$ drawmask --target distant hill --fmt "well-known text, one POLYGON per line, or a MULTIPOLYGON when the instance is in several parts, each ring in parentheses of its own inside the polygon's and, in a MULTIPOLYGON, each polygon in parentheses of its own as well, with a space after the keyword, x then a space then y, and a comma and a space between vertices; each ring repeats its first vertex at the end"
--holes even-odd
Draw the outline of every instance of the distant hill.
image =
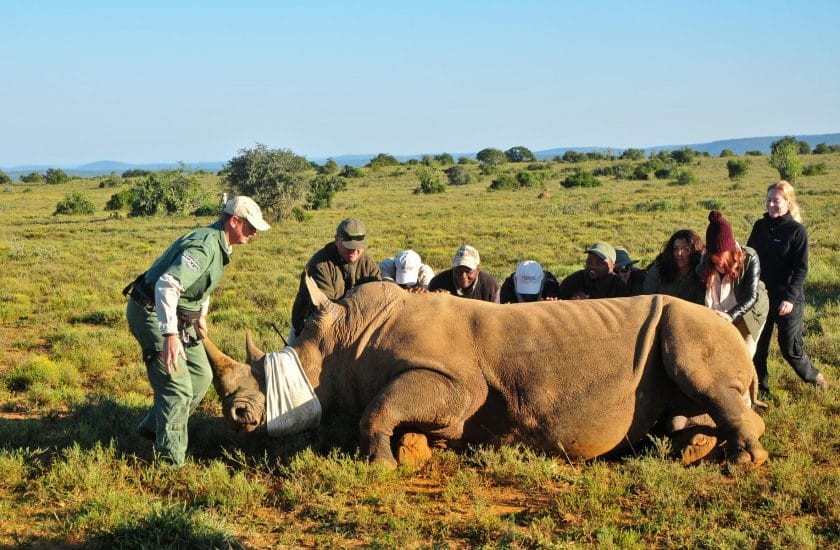
MULTIPOLYGON (((32 165, 2 168, 13 180, 32 172, 44 172, 49 168, 61 168, 71 176, 86 177, 104 175, 114 172, 118 174, 131 169, 139 169, 155 171, 178 168, 180 163, 157 163, 133 164, 116 161, 102 160, 78 166, 32 165)), ((771 144, 785 136, 775 136, 755 137, 731 139, 703 143, 638 147, 649 153, 665 150, 669 151, 687 147, 700 152, 706 152, 713 156, 718 156, 723 149, 729 149, 741 156, 747 151, 759 151, 769 155, 771 144)), ((600 146, 576 146, 534 151, 535 156, 539 159, 544 160, 563 155, 566 151, 587 152, 606 152, 611 151, 616 154, 623 152, 624 148, 600 146)), ((310 157, 310 161, 322 164, 329 158, 333 158, 338 165, 363 166, 379 153, 349 154, 328 157, 310 157)), ((795 135, 797 140, 805 141, 812 147, 823 142, 829 145, 840 145, 840 133, 811 135, 795 135)), ((190 170, 202 170, 214 173, 220 171, 228 161, 210 161, 184 164, 190 170)), ((401 162, 422 158, 425 154, 394 155, 401 162)), ((450 153, 456 159, 462 156, 475 159, 476 153, 450 153)))

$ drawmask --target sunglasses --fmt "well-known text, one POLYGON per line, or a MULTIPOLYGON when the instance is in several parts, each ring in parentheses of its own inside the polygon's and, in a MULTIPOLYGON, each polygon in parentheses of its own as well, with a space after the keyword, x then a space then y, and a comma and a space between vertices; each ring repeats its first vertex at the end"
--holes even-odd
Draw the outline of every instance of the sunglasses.
POLYGON ((366 238, 364 234, 360 235, 350 235, 346 233, 342 233, 339 238, 343 241, 362 241, 366 238))
POLYGON ((625 273, 629 273, 631 271, 632 267, 631 265, 625 265, 623 266, 617 266, 614 271, 617 272, 625 273))

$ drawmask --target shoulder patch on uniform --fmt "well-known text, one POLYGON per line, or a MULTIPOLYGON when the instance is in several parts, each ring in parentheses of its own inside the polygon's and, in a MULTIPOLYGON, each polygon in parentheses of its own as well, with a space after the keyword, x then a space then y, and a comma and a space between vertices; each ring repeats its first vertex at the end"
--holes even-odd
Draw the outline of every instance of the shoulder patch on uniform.
POLYGON ((199 271, 200 265, 198 261, 191 255, 190 255, 188 251, 184 251, 182 254, 182 260, 185 265, 191 270, 195 271, 199 271))

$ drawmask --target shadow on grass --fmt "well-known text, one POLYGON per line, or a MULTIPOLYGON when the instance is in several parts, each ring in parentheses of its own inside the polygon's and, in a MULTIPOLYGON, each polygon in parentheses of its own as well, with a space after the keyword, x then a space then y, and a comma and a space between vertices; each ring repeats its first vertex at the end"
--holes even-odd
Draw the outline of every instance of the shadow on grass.
MULTIPOLYGON (((120 455, 131 455, 148 462, 154 459, 152 442, 140 437, 135 429, 148 410, 144 408, 127 406, 107 397, 100 397, 77 406, 66 415, 33 418, 21 417, 0 417, 0 447, 8 449, 19 448, 42 449, 47 458, 74 444, 84 450, 112 444, 120 455)), ((320 429, 280 439, 268 438, 264 431, 250 434, 237 433, 226 424, 223 418, 198 412, 190 418, 188 455, 197 460, 225 459, 231 450, 239 450, 241 455, 252 459, 275 458, 286 459, 307 448, 312 448, 315 452, 327 454, 335 449, 352 454, 356 448, 358 436, 357 419, 334 416, 325 417, 320 429)))

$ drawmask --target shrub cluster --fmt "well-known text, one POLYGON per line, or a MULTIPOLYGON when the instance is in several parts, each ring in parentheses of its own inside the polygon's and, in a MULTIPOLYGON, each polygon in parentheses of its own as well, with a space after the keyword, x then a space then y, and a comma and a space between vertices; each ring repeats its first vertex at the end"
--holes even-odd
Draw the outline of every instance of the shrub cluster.
POLYGON ((579 168, 576 168, 573 173, 562 181, 561 184, 565 187, 569 188, 574 187, 598 187, 602 185, 601 181, 596 178, 593 173, 579 168))
POLYGON ((442 182, 441 182, 437 172, 432 168, 423 166, 418 169, 416 174, 420 182, 420 186, 413 191, 416 194, 422 193, 427 194, 441 193, 445 191, 446 185, 442 182))
POLYGON ((732 159, 727 161, 728 177, 732 180, 742 179, 746 174, 750 165, 750 159, 732 159))
POLYGON ((206 201, 207 195, 194 178, 176 170, 170 170, 152 174, 147 178, 133 185, 131 189, 122 191, 113 195, 106 205, 106 209, 115 210, 124 205, 126 200, 130 216, 145 216, 163 213, 189 213, 194 211, 206 201))
POLYGON ((71 180, 70 178, 63 170, 59 169, 50 168, 45 172, 44 179, 45 183, 53 185, 65 183, 71 180))
POLYGON ((810 165, 803 168, 802 173, 803 175, 807 176, 828 175, 828 170, 826 162, 821 162, 816 164, 810 165))
POLYGON ((80 192, 76 191, 67 195, 57 204, 53 215, 91 214, 95 212, 95 207, 90 199, 80 192))
POLYGON ((121 176, 124 179, 128 178, 143 177, 149 177, 152 173, 151 171, 142 169, 130 169, 123 172, 121 176))
POLYGON ((453 165, 444 172, 447 177, 449 185, 458 186, 473 183, 474 177, 471 171, 464 166, 459 164, 460 165, 453 165))

